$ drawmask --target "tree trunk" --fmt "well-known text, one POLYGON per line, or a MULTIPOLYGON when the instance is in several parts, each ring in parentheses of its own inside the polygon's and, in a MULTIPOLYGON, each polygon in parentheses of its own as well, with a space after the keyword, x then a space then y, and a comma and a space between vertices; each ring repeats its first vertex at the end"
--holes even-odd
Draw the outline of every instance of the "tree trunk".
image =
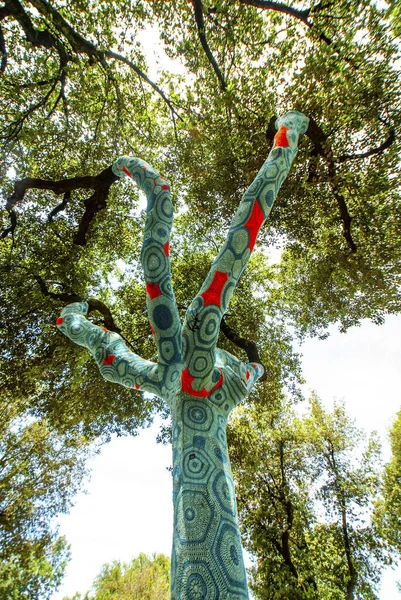
POLYGON ((201 600, 205 599, 245 600, 249 598, 236 511, 236 503, 226 438, 226 421, 232 406, 232 400, 227 399, 225 391, 220 388, 207 398, 198 398, 182 393, 177 397, 173 412, 173 476, 174 526, 172 560, 172 600, 201 600))

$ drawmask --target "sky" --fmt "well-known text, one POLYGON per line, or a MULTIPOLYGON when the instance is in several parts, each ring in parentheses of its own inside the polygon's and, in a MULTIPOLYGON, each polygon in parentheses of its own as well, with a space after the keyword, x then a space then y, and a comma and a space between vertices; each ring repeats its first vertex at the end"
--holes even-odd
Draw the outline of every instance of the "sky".
MULTIPOLYGON (((58 592, 52 596, 52 600, 59 600, 78 591, 83 593, 89 590, 102 565, 113 560, 129 561, 141 552, 170 554, 172 535, 173 510, 171 476, 167 469, 171 464, 171 447, 157 444, 155 439, 158 431, 157 421, 151 428, 144 430, 135 438, 113 438, 91 462, 91 478, 86 485, 87 493, 77 496, 70 514, 58 518, 60 533, 65 535, 71 545, 72 559, 67 568, 64 581, 58 592)), ((356 424, 367 432, 377 430, 384 444, 383 454, 386 460, 389 456, 388 430, 396 413, 401 407, 401 317, 390 316, 384 325, 378 326, 366 321, 359 327, 353 327, 346 333, 339 333, 335 327, 330 329, 330 336, 325 340, 312 339, 305 342, 300 350, 303 354, 304 392, 306 396, 313 389, 329 409, 336 399, 344 399, 349 416, 356 418, 356 424)), ((151 78, 157 79, 158 70, 162 67, 182 74, 182 67, 164 56, 155 42, 157 35, 144 31, 140 41, 144 44, 151 78)), ((392 600, 400 596, 395 581, 401 579, 401 567, 396 572, 388 568, 383 578, 379 600, 392 600)))
MULTIPOLYGON (((157 424, 144 430, 135 438, 115 438, 91 461, 92 475, 86 487, 87 494, 78 496, 70 514, 59 518, 60 533, 66 535, 72 549, 72 560, 67 568, 65 580, 58 593, 53 595, 52 600, 62 600, 63 596, 87 591, 104 563, 116 560, 129 561, 141 552, 170 554, 172 535, 172 488, 171 477, 167 469, 171 464, 171 448, 156 443, 157 424)), ((357 425, 367 432, 377 430, 385 443, 384 454, 389 457, 387 433, 396 413, 401 407, 401 317, 390 316, 384 325, 378 326, 366 321, 359 327, 353 327, 346 333, 340 333, 333 327, 327 340, 310 339, 301 347, 305 380, 304 393, 315 390, 327 407, 331 408, 335 399, 344 399, 349 415, 355 418, 357 425)), ((396 572, 388 568, 383 579, 380 600, 388 600, 399 597, 395 581, 401 579, 401 568, 396 572)))

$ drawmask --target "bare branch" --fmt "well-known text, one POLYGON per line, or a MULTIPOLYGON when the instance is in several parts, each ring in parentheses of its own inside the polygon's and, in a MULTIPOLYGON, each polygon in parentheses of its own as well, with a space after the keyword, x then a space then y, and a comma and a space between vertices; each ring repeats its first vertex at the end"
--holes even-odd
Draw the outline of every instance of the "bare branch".
POLYGON ((367 158, 374 155, 383 153, 384 151, 392 145, 396 138, 395 129, 391 128, 390 133, 387 139, 378 147, 370 150, 363 153, 355 154, 346 154, 342 155, 336 159, 336 162, 342 163, 348 160, 353 160, 367 158))
MULTIPOLYGON (((7 200, 6 208, 9 212, 12 222, 11 227, 2 232, 1 237, 4 238, 15 230, 16 224, 16 216, 14 210, 15 205, 23 200, 27 190, 34 189, 51 190, 57 195, 69 193, 77 189, 90 189, 94 190, 93 194, 85 200, 85 211, 79 224, 78 230, 74 237, 74 243, 78 245, 85 245, 87 232, 92 221, 98 212, 106 207, 106 203, 110 187, 118 178, 112 171, 111 167, 108 167, 96 176, 88 176, 78 177, 57 181, 34 178, 26 178, 15 182, 13 193, 7 200)), ((50 212, 49 221, 58 212, 63 209, 59 207, 50 212)))
POLYGON ((265 0, 240 0, 240 3, 254 6, 261 9, 271 10, 282 13, 287 14, 301 21, 310 28, 312 27, 312 23, 308 19, 310 13, 310 9, 300 10, 296 9, 285 4, 280 2, 272 2, 265 0))
POLYGON ((351 224, 353 217, 349 214, 347 205, 344 198, 343 194, 339 190, 337 184, 333 182, 332 178, 335 177, 335 172, 332 172, 330 181, 333 193, 338 205, 341 219, 343 224, 343 234, 352 253, 356 253, 357 247, 352 237, 351 230, 351 224))
POLYGON ((216 74, 221 86, 222 90, 225 91, 227 87, 225 79, 212 53, 207 41, 205 33, 205 25, 203 15, 203 6, 201 0, 190 0, 194 8, 194 14, 198 32, 198 36, 204 51, 206 55, 216 74))
POLYGON ((5 18, 11 14, 10 11, 6 5, 0 7, 0 21, 5 19, 5 18))
POLYGON ((57 195, 72 191, 79 188, 90 189, 95 189, 95 177, 91 176, 83 176, 58 181, 39 179, 41 178, 25 178, 21 180, 17 180, 14 184, 13 194, 7 199, 6 209, 9 210, 13 209, 15 205, 23 200, 27 190, 34 189, 51 190, 57 195))
MULTIPOLYGON (((223 334, 234 344, 238 347, 242 349, 246 352, 249 362, 253 362, 264 365, 261 361, 258 349, 256 343, 241 337, 232 330, 228 325, 223 317, 220 324, 220 328, 223 334)), ((266 372, 266 368, 264 366, 264 373, 260 380, 261 381, 266 380, 267 376, 266 372)))
POLYGON ((44 296, 67 303, 79 302, 83 300, 81 298, 79 295, 72 293, 68 293, 64 292, 56 293, 49 291, 45 282, 40 275, 33 275, 33 277, 38 284, 41 292, 44 296))
POLYGON ((101 313, 104 319, 104 324, 107 329, 115 332, 121 334, 121 330, 115 323, 111 312, 109 308, 101 301, 94 298, 89 298, 88 301, 89 308, 88 311, 89 313, 95 310, 101 313))
POLYGON ((352 237, 351 230, 351 226, 352 218, 349 213, 345 199, 338 182, 336 166, 327 136, 313 118, 310 118, 309 125, 306 135, 310 138, 314 145, 311 155, 316 156, 320 155, 327 162, 330 177, 329 182, 335 199, 336 199, 343 227, 343 234, 348 246, 353 254, 357 251, 357 247, 352 237))
POLYGON ((50 20, 57 30, 60 33, 67 39, 73 50, 79 54, 85 54, 96 59, 100 62, 104 62, 104 53, 93 44, 78 33, 73 28, 62 16, 47 0, 29 0, 30 4, 36 8, 41 15, 50 20))
POLYGON ((71 196, 71 192, 69 191, 65 193, 62 202, 58 205, 49 213, 48 218, 48 222, 53 222, 55 216, 65 208, 71 196))
MULTIPOLYGON (((309 18, 311 15, 317 13, 316 6, 313 10, 313 13, 311 9, 299 10, 280 2, 272 2, 265 0, 240 0, 240 3, 254 6, 261 9, 270 10, 283 13, 293 17, 299 20, 303 23, 310 29, 317 27, 311 22, 309 18)), ((318 32, 319 39, 329 45, 334 42, 322 32, 318 32)))
POLYGON ((7 51, 5 43, 5 40, 2 28, 0 27, 0 51, 1 55, 0 72, 3 73, 5 72, 7 64, 7 51))
MULTIPOLYGON (((121 333, 121 329, 116 325, 111 312, 107 305, 106 305, 101 301, 95 298, 88 298, 88 313, 96 311, 102 314, 104 326, 109 330, 117 333, 134 349, 132 345, 121 333)), ((81 302, 82 298, 78 294, 65 292, 58 292, 58 293, 49 291, 48 287, 40 275, 32 275, 38 284, 41 292, 44 296, 49 297, 55 300, 67 303, 81 302)))
POLYGON ((8 212, 9 214, 11 225, 3 231, 0 237, 3 238, 7 237, 9 234, 13 235, 17 225, 17 219, 16 214, 14 210, 9 210, 8 212))
POLYGON ((18 0, 5 0, 5 5, 8 11, 8 15, 13 15, 21 26, 28 41, 35 47, 45 47, 49 49, 54 47, 58 51, 60 58, 68 62, 72 58, 65 51, 64 47, 54 35, 49 30, 39 30, 35 28, 31 21, 29 16, 24 9, 18 0))
POLYGON ((89 227, 96 214, 105 208, 107 204, 107 199, 110 187, 119 178, 112 172, 111 167, 109 167, 96 177, 96 185, 94 189, 94 194, 85 200, 85 211, 82 217, 77 231, 74 237, 74 243, 82 246, 86 244, 86 238, 89 227))

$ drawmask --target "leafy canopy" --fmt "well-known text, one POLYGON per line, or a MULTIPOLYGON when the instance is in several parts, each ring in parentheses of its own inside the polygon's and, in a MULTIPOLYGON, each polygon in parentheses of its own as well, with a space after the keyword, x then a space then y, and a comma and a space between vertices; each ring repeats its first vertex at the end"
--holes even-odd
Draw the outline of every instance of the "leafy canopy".
POLYGON ((391 562, 395 553, 380 533, 373 519, 374 504, 382 497, 380 471, 380 447, 374 434, 367 440, 347 415, 343 405, 337 403, 332 412, 326 411, 317 397, 313 396, 303 417, 298 416, 285 400, 268 413, 262 413, 258 405, 240 410, 230 427, 231 456, 236 485, 239 513, 245 547, 251 552, 255 560, 251 575, 251 587, 259 599, 340 600, 347 598, 375 599, 383 567, 391 562))
POLYGON ((128 599, 133 600, 168 600, 170 596, 170 560, 162 554, 154 555, 150 557, 142 553, 129 563, 122 563, 118 561, 103 566, 92 587, 92 592, 87 592, 82 596, 79 592, 71 598, 64 598, 64 600, 124 600, 128 599))

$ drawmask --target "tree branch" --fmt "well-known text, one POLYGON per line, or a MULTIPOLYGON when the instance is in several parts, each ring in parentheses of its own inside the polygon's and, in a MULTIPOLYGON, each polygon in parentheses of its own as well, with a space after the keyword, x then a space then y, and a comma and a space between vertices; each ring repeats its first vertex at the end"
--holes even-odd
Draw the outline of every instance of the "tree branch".
POLYGON ((1 55, 0 72, 3 73, 5 72, 7 64, 7 51, 5 43, 5 40, 2 28, 0 27, 0 51, 1 55))
MULTIPOLYGON (((342 232, 348 246, 353 253, 357 252, 357 247, 352 237, 351 230, 351 226, 352 218, 349 213, 347 205, 337 180, 337 175, 336 166, 328 139, 328 137, 312 117, 310 117, 308 129, 305 134, 310 138, 313 144, 313 148, 310 154, 312 159, 309 166, 309 181, 313 181, 316 176, 316 170, 314 162, 314 157, 321 156, 328 164, 330 178, 329 182, 332 190, 333 195, 337 203, 342 223, 342 232)), ((276 115, 270 119, 266 133, 266 136, 269 141, 273 140, 275 133, 275 127, 276 115)))
POLYGON ((10 234, 13 236, 15 230, 17 225, 17 219, 16 214, 14 210, 8 210, 8 212, 10 219, 10 223, 11 221, 10 227, 6 228, 2 233, 0 237, 2 238, 2 239, 6 237, 10 234))
POLYGON ((388 138, 378 147, 370 150, 363 153, 355 154, 346 154, 342 155, 335 160, 340 163, 345 162, 348 160, 351 160, 367 158, 374 155, 383 153, 384 151, 392 145, 396 138, 395 129, 391 128, 388 138))
POLYGON ((312 27, 312 23, 308 19, 310 13, 310 9, 300 10, 296 9, 285 4, 280 2, 272 2, 265 0, 240 0, 240 3, 254 6, 262 9, 271 10, 282 13, 287 14, 301 21, 310 28, 312 27))
POLYGON ((58 205, 49 213, 48 218, 48 222, 53 222, 55 216, 65 208, 71 196, 71 193, 72 192, 68 191, 64 193, 64 196, 62 202, 58 205))
POLYGON ((89 227, 96 214, 107 207, 107 198, 111 185, 119 179, 112 171, 111 167, 108 167, 97 176, 93 195, 85 200, 85 211, 82 217, 77 231, 74 237, 74 243, 82 246, 86 244, 86 238, 89 227))
MULTIPOLYGON (((56 293, 50 291, 42 277, 38 275, 34 275, 33 277, 38 284, 41 292, 44 296, 52 298, 52 299, 66 303, 82 302, 82 297, 74 293, 60 292, 56 293)), ((121 334, 121 330, 115 323, 110 310, 102 301, 91 297, 88 301, 88 313, 89 313, 95 310, 101 313, 104 319, 104 325, 109 330, 121 334)))
MULTIPOLYGON (((264 0, 240 0, 241 3, 254 6, 258 8, 284 13, 297 19, 304 23, 309 29, 315 28, 314 23, 310 21, 309 17, 313 14, 318 12, 324 8, 321 4, 319 8, 315 6, 312 13, 312 9, 299 10, 280 2, 272 2, 264 0)), ((327 37, 323 32, 318 32, 319 39, 329 45, 333 43, 333 40, 327 37)))
POLYGON ((45 0, 29 0, 30 4, 36 8, 40 14, 49 20, 55 27, 68 41, 75 52, 85 54, 96 58, 102 60, 102 52, 98 50, 94 44, 87 40, 72 28, 72 27, 62 16, 62 15, 45 0))
POLYGON ((56 300, 59 300, 66 303, 81 302, 82 300, 80 296, 74 293, 68 293, 64 292, 56 293, 49 291, 45 282, 40 275, 33 275, 33 277, 38 284, 41 292, 44 296, 49 297, 56 300))
POLYGON ((128 66, 136 73, 157 92, 166 103, 170 110, 173 115, 177 116, 177 118, 182 119, 175 109, 171 101, 159 87, 151 80, 148 77, 144 72, 131 61, 123 56, 119 54, 109 50, 104 53, 108 58, 112 58, 125 64, 128 66))
POLYGON ((283 558, 285 563, 289 568, 293 576, 298 580, 298 572, 291 558, 290 543, 290 534, 293 524, 293 508, 291 500, 286 494, 287 488, 285 469, 284 452, 285 442, 281 439, 278 443, 279 447, 280 466, 281 480, 282 504, 285 510, 287 521, 286 529, 282 533, 282 542, 283 558))
POLYGON ((172 113, 177 114, 171 102, 160 88, 152 81, 148 77, 142 70, 131 61, 123 56, 110 50, 104 52, 100 50, 93 44, 78 33, 71 26, 46 0, 29 0, 33 4, 42 15, 50 17, 59 30, 66 38, 77 53, 83 53, 98 60, 106 67, 105 57, 112 58, 127 65, 140 77, 145 81, 159 94, 169 107, 172 113))
POLYGON ((5 146, 11 141, 16 138, 21 130, 26 119, 38 109, 38 108, 45 107, 47 103, 54 91, 58 82, 61 81, 62 73, 60 70, 59 76, 49 81, 49 83, 52 82, 50 89, 39 101, 34 104, 30 106, 14 121, 8 124, 3 131, 4 131, 4 134, 0 136, 0 139, 5 139, 5 146), (5 132, 9 131, 9 133, 5 132))
POLYGON ((357 252, 357 247, 352 237, 351 228, 352 217, 350 216, 346 202, 339 185, 337 181, 337 171, 331 148, 327 136, 313 118, 310 118, 309 125, 306 135, 310 138, 314 145, 311 156, 316 156, 320 155, 328 164, 328 168, 329 172, 331 189, 338 206, 342 225, 343 235, 352 253, 357 252))
MULTIPOLYGON (((51 190, 57 195, 71 193, 71 191, 78 189, 90 189, 94 190, 93 194, 85 200, 85 211, 79 224, 78 229, 74 237, 74 243, 78 245, 85 245, 87 232, 92 221, 98 212, 106 207, 106 203, 110 187, 118 178, 112 171, 111 167, 108 167, 96 176, 88 176, 78 177, 57 181, 38 179, 40 178, 26 178, 15 182, 13 193, 7 200, 6 208, 9 212, 12 223, 10 227, 2 232, 1 237, 4 238, 10 233, 14 232, 16 225, 16 215, 14 209, 15 205, 23 200, 27 189, 34 189, 51 190)), ((51 222, 53 216, 62 209, 60 205, 52 210, 48 218, 51 222)), ((66 198, 65 196, 63 202, 65 207, 66 198)))
MULTIPOLYGON (((115 59, 127 65, 157 92, 167 104, 170 110, 173 114, 177 115, 172 103, 162 90, 153 82, 149 78, 142 70, 129 60, 123 56, 109 50, 105 51, 100 50, 98 47, 78 33, 47 0, 29 0, 30 4, 35 7, 40 14, 51 22, 55 28, 68 42, 72 50, 78 54, 84 54, 88 56, 91 62, 95 60, 107 68, 106 57, 115 59)), ((55 48, 59 54, 64 65, 73 60, 70 51, 66 52, 63 43, 52 33, 48 30, 39 30, 35 28, 29 16, 18 0, 4 0, 6 5, 7 14, 6 16, 13 15, 21 26, 28 41, 35 47, 43 46, 49 49, 55 48)))
POLYGON ((1 7, 0 8, 0 21, 5 19, 5 18, 11 14, 9 8, 5 5, 1 7))
POLYGON ((328 451, 325 456, 329 466, 334 476, 334 487, 336 491, 338 501, 340 506, 341 520, 341 526, 346 557, 349 575, 349 580, 347 583, 347 600, 354 600, 354 590, 358 579, 358 575, 353 562, 351 543, 348 531, 346 500, 342 483, 339 479, 338 469, 337 468, 334 447, 332 441, 327 438, 328 447, 328 451))
POLYGON ((115 332, 121 335, 121 330, 115 323, 111 312, 109 308, 101 301, 94 298, 89 298, 88 303, 89 307, 88 312, 89 313, 95 310, 101 313, 104 319, 104 324, 107 329, 115 332))
POLYGON ((63 46, 53 34, 47 30, 39 30, 35 28, 28 15, 18 0, 5 0, 5 5, 8 11, 8 15, 13 15, 21 26, 25 34, 27 40, 35 47, 45 47, 49 49, 54 47, 58 51, 60 58, 68 62, 72 58, 65 51, 63 46))
MULTIPOLYGON (((238 347, 242 349, 246 352, 249 362, 253 362, 264 365, 263 364, 260 359, 259 352, 256 343, 241 337, 232 330, 227 324, 223 316, 220 324, 220 328, 223 334, 234 344, 238 347)), ((261 381, 266 380, 267 376, 266 372, 266 368, 264 367, 264 373, 260 380, 261 381)))
POLYGON ((205 33, 205 24, 203 16, 203 6, 201 0, 190 0, 194 8, 194 14, 198 32, 198 36, 204 51, 212 67, 215 72, 220 83, 221 88, 224 92, 226 90, 227 86, 225 79, 212 53, 207 41, 205 33))

